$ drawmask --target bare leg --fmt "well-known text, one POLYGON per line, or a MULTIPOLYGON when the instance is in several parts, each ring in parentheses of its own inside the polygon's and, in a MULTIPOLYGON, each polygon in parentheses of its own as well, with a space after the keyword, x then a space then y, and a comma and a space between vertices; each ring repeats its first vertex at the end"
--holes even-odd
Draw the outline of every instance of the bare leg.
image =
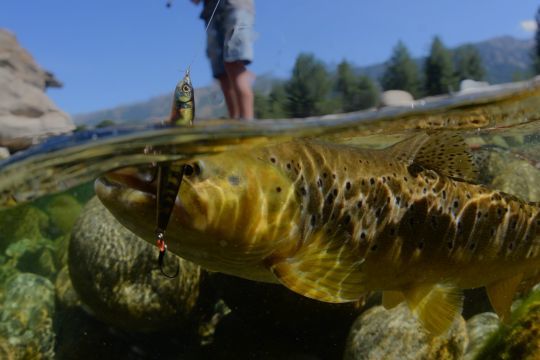
POLYGON ((252 88, 252 83, 254 78, 254 74, 247 70, 244 64, 240 61, 233 62, 225 62, 224 64, 231 86, 234 90, 237 102, 237 107, 239 111, 239 118, 250 120, 254 118, 254 96, 252 88))
POLYGON ((238 109, 237 100, 236 94, 227 74, 223 74, 218 78, 224 97, 230 118, 237 118, 241 115, 238 109))

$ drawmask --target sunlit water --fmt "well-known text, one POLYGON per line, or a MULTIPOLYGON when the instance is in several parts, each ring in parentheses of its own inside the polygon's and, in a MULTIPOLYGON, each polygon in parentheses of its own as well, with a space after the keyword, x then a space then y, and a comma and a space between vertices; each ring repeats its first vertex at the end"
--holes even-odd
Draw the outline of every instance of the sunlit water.
MULTIPOLYGON (((105 129, 52 138, 37 146, 0 163, 0 232, 0 357, 27 358, 119 358, 235 358, 244 351, 254 358, 281 358, 299 356, 314 358, 338 358, 344 353, 345 341, 354 313, 351 308, 315 307, 312 316, 292 316, 278 306, 302 309, 302 300, 282 300, 289 292, 281 288, 268 290, 240 280, 218 280, 237 288, 236 294, 223 296, 230 303, 213 302, 210 313, 198 317, 197 330, 190 332, 192 324, 182 331, 172 330, 161 333, 155 329, 106 325, 108 319, 87 312, 88 308, 80 303, 69 282, 67 243, 84 205, 93 195, 92 181, 103 172, 128 165, 193 158, 199 155, 227 151, 248 151, 252 147, 299 137, 318 137, 330 141, 366 147, 384 147, 419 131, 460 130, 482 167, 482 182, 530 201, 540 201, 540 134, 540 80, 497 87, 481 92, 422 101, 409 108, 385 108, 371 111, 298 120, 257 121, 252 123, 238 123, 227 121, 207 121, 190 128, 165 128, 161 127, 105 129), (339 330, 324 343, 316 339, 325 333, 323 320, 332 322, 339 330), (284 291, 278 301, 274 297, 276 291, 284 291), (265 338, 278 336, 275 341, 259 338, 256 333, 265 338), (254 324, 246 318, 255 317, 254 324), (279 340, 285 333, 287 340, 279 340)), ((469 316, 476 314, 472 304, 466 310, 469 316)), ((161 301, 159 296, 149 302, 161 301)))

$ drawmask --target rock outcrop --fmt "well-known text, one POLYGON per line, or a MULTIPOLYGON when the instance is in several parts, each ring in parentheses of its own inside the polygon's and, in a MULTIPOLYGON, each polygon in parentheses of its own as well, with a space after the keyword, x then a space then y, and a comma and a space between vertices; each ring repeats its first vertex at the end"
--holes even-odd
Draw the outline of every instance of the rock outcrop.
POLYGON ((61 83, 50 73, 40 68, 29 53, 19 45, 14 35, 7 31, 0 28, 0 146, 9 148, 10 152, 23 149, 38 141, 45 136, 69 132, 74 129, 74 125, 69 115, 57 108, 44 92, 47 87, 60 87, 61 83))

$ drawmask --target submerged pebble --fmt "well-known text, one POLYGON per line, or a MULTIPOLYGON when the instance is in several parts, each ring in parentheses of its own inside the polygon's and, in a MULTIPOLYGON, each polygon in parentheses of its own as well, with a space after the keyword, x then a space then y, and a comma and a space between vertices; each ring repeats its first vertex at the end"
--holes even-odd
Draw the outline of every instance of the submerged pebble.
POLYGON ((55 311, 55 300, 54 287, 48 279, 38 275, 27 273, 21 273, 13 276, 4 283, 4 296, 0 308, 0 338, 4 338, 8 342, 10 350, 5 350, 6 346, 1 346, 0 354, 6 351, 11 351, 14 359, 54 359, 55 353, 55 334, 53 328, 53 319, 55 311))
POLYGON ((467 321, 467 330, 469 338, 469 343, 467 347, 465 357, 464 355, 464 360, 472 360, 474 359, 485 342, 493 332, 497 330, 500 324, 498 316, 494 313, 490 312, 486 312, 474 316, 467 321))
POLYGON ((462 359, 468 340, 465 322, 461 316, 457 317, 452 326, 447 333, 433 338, 423 329, 421 324, 411 313, 406 304, 403 303, 388 311, 382 305, 370 309, 361 315, 352 326, 346 346, 344 360, 370 360, 381 359, 390 360, 394 359, 401 360, 437 359, 439 360, 462 359))
POLYGON ((157 250, 122 226, 104 207, 98 199, 94 198, 85 207, 73 230, 69 248, 68 262, 70 276, 74 287, 85 306, 95 317, 109 324, 134 331, 152 331, 185 326, 189 321, 195 309, 198 296, 201 273, 200 267, 169 253, 166 259, 168 273, 174 273, 176 265, 180 267, 180 274, 174 279, 165 278, 161 273, 157 264, 157 250))

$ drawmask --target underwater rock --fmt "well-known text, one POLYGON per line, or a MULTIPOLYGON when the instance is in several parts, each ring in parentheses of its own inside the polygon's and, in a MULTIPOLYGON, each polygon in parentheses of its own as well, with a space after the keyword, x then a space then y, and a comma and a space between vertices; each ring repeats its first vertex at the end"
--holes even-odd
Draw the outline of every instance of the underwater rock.
POLYGON ((173 254, 168 253, 165 259, 167 273, 174 273, 178 266, 180 271, 178 277, 171 279, 166 277, 160 272, 157 261, 157 249, 139 238, 121 225, 95 197, 86 206, 74 227, 69 247, 68 263, 70 276, 74 287, 81 300, 95 317, 109 324, 134 331, 152 331, 160 329, 184 327, 189 323, 194 312, 199 294, 199 284, 201 277, 201 270, 199 266, 181 259, 173 254))
POLYGON ((45 238, 49 222, 49 218, 44 212, 37 208, 32 206, 21 206, 2 211, 2 216, 0 216, 0 229, 3 229, 0 233, 0 250, 3 254, 4 251, 10 244, 23 239, 28 239, 32 240, 45 238))
POLYGON ((500 323, 497 315, 491 312, 487 312, 476 315, 467 321, 467 330, 469 341, 464 358, 464 360, 474 360, 479 350, 492 333, 498 329, 500 323))
POLYGON ((61 195, 55 196, 46 203, 44 210, 49 216, 51 229, 49 231, 58 235, 70 233, 75 222, 79 216, 82 209, 81 204, 72 196, 68 194, 63 194, 61 195))
POLYGON ((54 359, 55 335, 53 328, 53 318, 55 310, 55 303, 54 288, 51 282, 45 278, 37 275, 26 273, 13 275, 4 285, 4 294, 0 309, 0 336, 6 339, 14 350, 15 359, 54 359))
POLYGON ((463 355, 468 342, 465 322, 460 315, 447 333, 436 337, 431 337, 409 310, 406 304, 403 303, 388 311, 381 306, 373 307, 361 315, 352 326, 347 343, 344 359, 348 360, 381 359, 389 360, 394 359, 398 360, 439 359, 461 359, 463 355))
POLYGON ((57 270, 55 255, 56 248, 53 242, 50 240, 41 238, 43 239, 22 239, 10 245, 5 252, 7 260, 5 265, 9 265, 21 272, 26 272, 44 276, 52 280, 56 276, 57 270))
POLYGON ((494 175, 491 186, 499 190, 512 194, 528 201, 540 201, 540 188, 538 185, 540 182, 540 171, 531 164, 512 155, 499 153, 492 153, 489 160, 488 169, 489 173, 494 175))
POLYGON ((60 305, 67 308, 81 306, 80 300, 71 282, 71 280, 67 266, 66 266, 61 269, 57 275, 56 279, 55 284, 56 297, 60 305))
POLYGON ((540 290, 535 290, 512 312, 510 324, 499 324, 498 329, 492 333, 478 352, 475 360, 510 359, 531 360, 540 359, 540 290))

